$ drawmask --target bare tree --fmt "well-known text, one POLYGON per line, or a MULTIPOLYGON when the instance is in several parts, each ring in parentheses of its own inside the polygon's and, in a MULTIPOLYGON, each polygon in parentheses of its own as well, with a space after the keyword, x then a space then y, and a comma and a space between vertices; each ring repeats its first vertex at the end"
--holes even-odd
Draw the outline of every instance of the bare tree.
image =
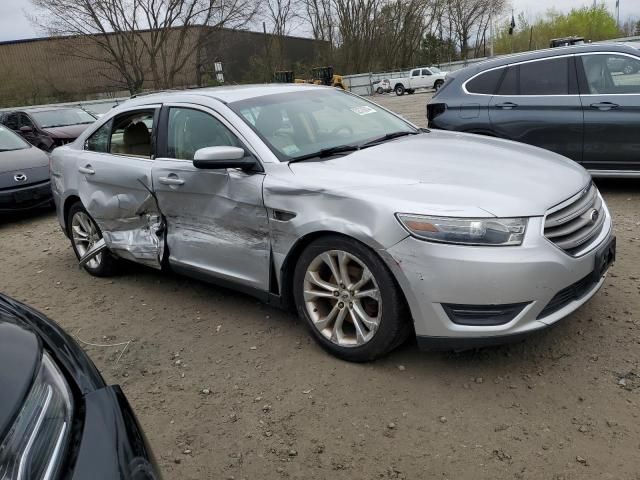
POLYGON ((505 5, 505 0, 449 0, 448 5, 448 17, 457 40, 463 60, 467 58, 469 50, 469 41, 474 32, 478 33, 478 30, 486 30, 490 18, 503 10, 505 5))
POLYGON ((72 50, 67 53, 110 67, 101 72, 116 84, 125 86, 131 93, 141 91, 149 71, 155 88, 174 87, 177 77, 194 58, 210 30, 223 27, 235 28, 246 24, 256 12, 256 0, 31 0, 37 13, 31 20, 52 36, 75 36, 79 41, 70 44, 72 50))

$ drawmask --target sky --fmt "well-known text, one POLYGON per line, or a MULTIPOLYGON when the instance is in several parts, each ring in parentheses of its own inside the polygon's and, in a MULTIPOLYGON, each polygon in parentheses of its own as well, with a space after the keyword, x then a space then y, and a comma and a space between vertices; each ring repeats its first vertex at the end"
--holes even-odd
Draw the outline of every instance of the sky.
MULTIPOLYGON (((38 32, 30 23, 27 17, 27 13, 30 9, 30 0, 0 0, 0 42, 42 36, 42 32, 38 32)), ((560 11, 567 11, 572 8, 592 4, 591 0, 510 0, 515 13, 523 12, 532 18, 550 8, 554 8, 560 11)), ((620 19, 623 23, 629 16, 633 16, 636 20, 640 20, 640 0, 620 0, 620 19)), ((614 11, 615 5, 615 0, 606 0, 606 4, 614 11)))

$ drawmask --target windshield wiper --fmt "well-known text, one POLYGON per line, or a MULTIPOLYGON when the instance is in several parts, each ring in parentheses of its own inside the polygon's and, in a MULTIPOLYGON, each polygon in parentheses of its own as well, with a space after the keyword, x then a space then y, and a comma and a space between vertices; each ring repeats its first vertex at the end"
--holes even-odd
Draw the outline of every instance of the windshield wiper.
POLYGON ((419 134, 423 132, 420 131, 399 131, 395 132, 389 133, 383 136, 376 138, 366 142, 359 147, 363 148, 373 146, 383 142, 404 136, 413 135, 419 134))
POLYGON ((292 158, 288 163, 293 163, 309 159, 316 158, 324 158, 338 154, 342 153, 346 153, 359 150, 361 147, 358 145, 340 145, 334 147, 322 149, 316 152, 292 158))

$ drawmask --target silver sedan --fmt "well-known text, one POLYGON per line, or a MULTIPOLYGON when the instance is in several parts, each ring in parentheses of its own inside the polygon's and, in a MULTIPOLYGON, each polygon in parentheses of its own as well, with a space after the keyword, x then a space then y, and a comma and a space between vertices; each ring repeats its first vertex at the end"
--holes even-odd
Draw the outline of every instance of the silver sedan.
POLYGON ((111 275, 123 258, 156 268, 166 268, 252 294, 267 302, 295 308, 321 346, 345 360, 367 361, 389 352, 414 332, 421 347, 461 349, 508 341, 552 324, 584 304, 599 288, 616 252, 611 218, 604 202, 585 169, 559 155, 523 144, 473 135, 422 130, 372 102, 336 89, 305 85, 280 85, 219 88, 155 94, 134 98, 105 115, 73 143, 53 151, 51 174, 59 221, 83 267, 94 276, 111 275))

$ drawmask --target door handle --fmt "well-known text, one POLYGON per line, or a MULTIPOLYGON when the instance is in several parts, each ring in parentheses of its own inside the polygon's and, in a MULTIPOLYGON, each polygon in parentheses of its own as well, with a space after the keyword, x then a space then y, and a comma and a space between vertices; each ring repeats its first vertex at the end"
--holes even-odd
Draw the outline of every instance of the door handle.
POLYGON ((501 103, 494 105, 498 108, 503 109, 512 109, 518 106, 517 104, 510 102, 503 102, 505 103, 501 103))
POLYGON ((89 164, 88 164, 84 167, 79 167, 78 170, 81 173, 87 175, 93 175, 95 174, 95 170, 93 170, 91 165, 89 164))
POLYGON ((181 179, 176 176, 170 176, 168 177, 159 177, 159 182, 165 185, 179 186, 185 184, 184 180, 181 179))
POLYGON ((598 103, 595 103, 590 105, 591 107, 602 111, 606 111, 614 109, 619 107, 619 105, 611 102, 602 102, 598 103))

